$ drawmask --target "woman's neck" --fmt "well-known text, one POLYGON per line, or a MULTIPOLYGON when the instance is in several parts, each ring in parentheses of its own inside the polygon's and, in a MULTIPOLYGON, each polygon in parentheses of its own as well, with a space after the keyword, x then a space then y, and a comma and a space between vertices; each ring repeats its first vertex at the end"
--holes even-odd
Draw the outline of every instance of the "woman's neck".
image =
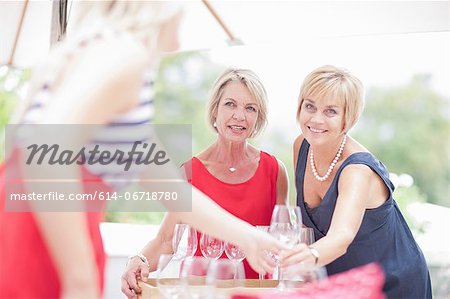
POLYGON ((251 145, 246 142, 236 143, 224 140, 219 137, 216 141, 209 149, 208 160, 217 162, 223 164, 236 166, 240 164, 246 163, 256 157, 257 152, 251 145))
MULTIPOLYGON (((343 140, 344 136, 343 134, 342 136, 325 144, 317 146, 310 146, 311 148, 314 152, 314 158, 316 166, 321 168, 326 166, 329 165, 331 160, 335 159, 337 152, 338 152, 343 140)), ((343 158, 341 157, 340 156, 339 160, 343 158)))

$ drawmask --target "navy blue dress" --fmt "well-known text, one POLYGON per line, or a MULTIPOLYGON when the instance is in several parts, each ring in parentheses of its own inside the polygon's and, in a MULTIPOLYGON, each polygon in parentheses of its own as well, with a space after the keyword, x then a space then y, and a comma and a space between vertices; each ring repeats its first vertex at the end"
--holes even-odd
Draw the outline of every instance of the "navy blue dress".
POLYGON ((432 298, 430 277, 424 257, 392 196, 395 187, 389 179, 389 173, 384 165, 370 153, 364 152, 354 153, 347 158, 338 169, 336 174, 320 205, 315 208, 308 207, 303 198, 303 184, 306 165, 307 166, 309 143, 304 140, 299 151, 296 170, 297 204, 301 209, 304 225, 313 228, 316 240, 318 240, 326 235, 330 226, 338 195, 338 183, 341 172, 348 164, 363 164, 368 166, 381 177, 389 191, 389 197, 384 204, 376 208, 366 210, 359 230, 355 238, 348 248, 346 253, 331 263, 326 267, 329 275, 342 272, 353 268, 373 262, 377 262, 383 267, 386 278, 383 290, 389 298, 432 298))

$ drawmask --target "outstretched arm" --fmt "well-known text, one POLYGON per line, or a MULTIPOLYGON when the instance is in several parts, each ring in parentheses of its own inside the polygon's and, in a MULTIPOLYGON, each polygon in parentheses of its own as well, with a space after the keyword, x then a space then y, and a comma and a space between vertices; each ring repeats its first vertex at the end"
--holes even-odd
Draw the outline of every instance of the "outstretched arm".
POLYGON ((235 243, 243 249, 246 254, 247 261, 254 270, 260 273, 272 272, 275 265, 273 261, 267 256, 266 251, 278 252, 288 248, 276 240, 268 234, 258 230, 254 227, 246 222, 237 218, 223 209, 197 189, 192 187, 192 212, 184 212, 174 213, 176 218, 181 222, 189 224, 201 231, 227 242, 235 243))
POLYGON ((177 221, 172 215, 171 213, 167 213, 162 222, 157 235, 154 239, 147 243, 145 247, 141 250, 140 254, 144 255, 147 258, 148 266, 137 256, 129 260, 121 278, 121 290, 129 299, 138 298, 136 294, 141 293, 141 289, 138 284, 138 279, 147 280, 149 273, 156 270, 158 261, 161 254, 168 254, 173 253, 172 244, 172 239, 174 227, 177 221))
MULTIPOLYGON (((368 200, 371 190, 377 183, 377 176, 370 168, 364 165, 348 165, 342 172, 338 184, 339 194, 329 230, 326 236, 311 245, 314 248, 319 252, 318 266, 323 266, 328 264, 346 253, 348 247, 354 239, 361 225, 364 214, 368 204, 368 200)), ((285 253, 282 261, 284 265, 288 265, 303 262, 315 263, 315 258, 308 247, 304 244, 300 244, 291 250, 285 253)))
POLYGON ((271 251, 277 253, 288 248, 269 235, 257 229, 246 222, 237 218, 224 210, 196 188, 192 186, 192 212, 171 212, 167 213, 157 237, 145 246, 141 253, 147 257, 150 267, 147 267, 139 258, 135 258, 130 261, 122 277, 122 292, 129 298, 137 298, 136 294, 142 292, 137 283, 137 278, 145 279, 148 275, 150 269, 155 269, 160 254, 172 252, 171 242, 174 224, 179 223, 186 223, 210 235, 228 242, 234 243, 241 247, 246 254, 247 260, 253 269, 260 273, 272 272, 275 266, 273 260, 268 257, 266 252, 271 251))

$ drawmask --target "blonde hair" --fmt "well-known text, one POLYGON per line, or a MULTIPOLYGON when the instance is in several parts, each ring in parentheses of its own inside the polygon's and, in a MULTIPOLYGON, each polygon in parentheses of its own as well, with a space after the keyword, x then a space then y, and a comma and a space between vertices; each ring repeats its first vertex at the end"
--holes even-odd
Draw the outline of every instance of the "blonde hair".
POLYGON ((348 132, 357 122, 363 110, 364 104, 364 90, 363 85, 359 79, 349 72, 347 70, 330 65, 325 65, 313 70, 304 80, 301 87, 296 117, 299 120, 303 102, 306 98, 313 97, 316 99, 322 99, 326 97, 336 99, 344 105, 344 123, 343 132, 348 132))
POLYGON ((161 28, 180 12, 182 8, 182 3, 175 1, 149 1, 137 0, 133 1, 121 0, 111 0, 107 1, 82 1, 76 2, 76 13, 73 24, 73 29, 74 33, 98 30, 105 27, 122 32, 127 32, 135 36, 140 39, 145 39, 149 48, 153 49, 157 47, 156 42, 161 28))
POLYGON ((64 71, 67 66, 67 59, 81 43, 93 38, 97 34, 110 31, 125 32, 142 41, 152 55, 153 61, 158 61, 160 54, 158 39, 161 29, 182 11, 182 3, 171 1, 142 1, 109 0, 105 1, 74 1, 74 19, 69 21, 70 31, 66 39, 53 48, 42 64, 34 68, 27 97, 18 106, 12 119, 12 123, 19 123, 36 92, 45 84, 53 84, 57 81, 62 79, 64 71))
POLYGON ((251 137, 256 137, 265 127, 267 123, 267 94, 265 89, 258 76, 253 71, 246 69, 227 69, 217 78, 213 85, 209 98, 207 106, 207 122, 211 127, 211 128, 217 132, 217 130, 214 126, 216 119, 219 104, 225 88, 228 83, 233 81, 241 83, 247 87, 249 91, 256 101, 259 110, 258 117, 255 124, 254 130, 250 136, 251 137))

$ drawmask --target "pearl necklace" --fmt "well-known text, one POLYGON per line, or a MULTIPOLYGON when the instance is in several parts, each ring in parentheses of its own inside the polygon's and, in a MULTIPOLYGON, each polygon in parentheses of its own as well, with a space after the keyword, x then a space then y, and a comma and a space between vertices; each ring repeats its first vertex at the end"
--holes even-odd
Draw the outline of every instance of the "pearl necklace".
POLYGON ((348 135, 344 135, 344 137, 336 155, 329 167, 325 175, 323 176, 319 176, 316 169, 314 162, 314 156, 312 148, 310 151, 310 163, 313 174, 316 179, 321 182, 325 181, 330 175, 341 155, 343 151, 346 142, 347 136, 348 135))

